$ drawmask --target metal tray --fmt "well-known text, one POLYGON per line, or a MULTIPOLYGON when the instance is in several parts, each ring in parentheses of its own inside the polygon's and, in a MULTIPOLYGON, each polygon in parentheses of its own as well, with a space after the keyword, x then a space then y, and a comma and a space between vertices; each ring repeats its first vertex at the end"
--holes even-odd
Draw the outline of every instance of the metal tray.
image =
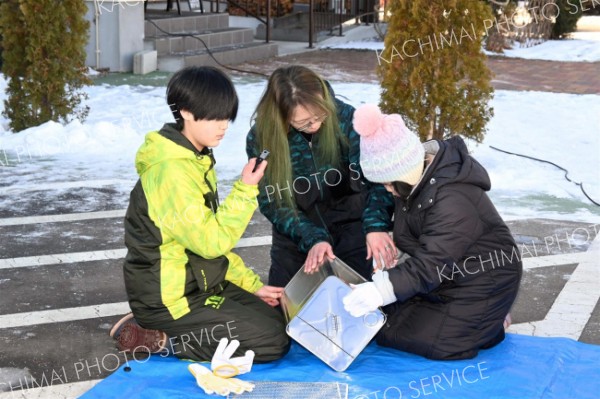
POLYGON ((341 280, 348 284, 359 284, 367 281, 342 261, 337 258, 331 261, 327 259, 317 272, 312 274, 306 274, 303 269, 299 270, 285 287, 283 296, 281 299, 281 305, 287 321, 291 321, 294 317, 309 299, 310 297, 329 276, 336 276, 341 280))
POLYGON ((314 291, 288 324, 286 330, 288 335, 336 371, 344 371, 351 364, 384 324, 386 319, 385 314, 379 309, 362 317, 355 317, 349 314, 344 308, 342 300, 352 289, 349 285, 336 276, 328 276, 314 291))

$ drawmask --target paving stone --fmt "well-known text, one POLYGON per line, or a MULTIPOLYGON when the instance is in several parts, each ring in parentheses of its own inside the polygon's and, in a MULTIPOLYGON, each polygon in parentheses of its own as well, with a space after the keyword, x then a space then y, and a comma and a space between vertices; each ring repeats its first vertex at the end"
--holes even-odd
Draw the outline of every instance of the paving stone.
MULTIPOLYGON (((600 62, 560 62, 498 57, 488 57, 487 63, 494 75, 492 84, 495 89, 525 91, 523 90, 543 91, 582 94, 600 94, 600 62)), ((379 78, 376 72, 379 62, 374 50, 363 50, 321 49, 296 54, 277 57, 267 62, 250 62, 239 65, 239 69, 247 69, 257 72, 261 72, 268 75, 278 67, 293 64, 299 64, 311 68, 325 78, 332 77, 337 80, 357 82, 368 82, 379 83, 379 78)))

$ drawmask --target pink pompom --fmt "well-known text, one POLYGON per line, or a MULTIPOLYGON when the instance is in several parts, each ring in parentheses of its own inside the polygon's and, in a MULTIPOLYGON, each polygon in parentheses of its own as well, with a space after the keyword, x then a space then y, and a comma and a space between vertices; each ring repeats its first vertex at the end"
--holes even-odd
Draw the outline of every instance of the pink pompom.
POLYGON ((366 104, 359 107, 355 110, 353 124, 355 131, 364 137, 370 136, 382 127, 383 121, 385 116, 377 106, 373 104, 366 104))

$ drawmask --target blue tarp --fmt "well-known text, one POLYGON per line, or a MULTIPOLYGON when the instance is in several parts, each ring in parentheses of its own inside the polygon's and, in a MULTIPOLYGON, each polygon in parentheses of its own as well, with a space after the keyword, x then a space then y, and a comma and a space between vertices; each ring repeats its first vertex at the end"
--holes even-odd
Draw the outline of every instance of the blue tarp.
MULTIPOLYGON (((251 381, 341 382, 349 385, 348 399, 450 398, 475 398, 479 399, 510 398, 584 398, 597 399, 600 395, 600 346, 586 344, 564 338, 545 338, 508 334, 504 342, 489 350, 484 350, 474 359, 458 361, 434 361, 398 351, 380 347, 372 342, 357 358, 345 372, 336 372, 295 342, 289 353, 281 360, 267 364, 255 364, 251 373, 239 377, 251 381)), ((165 358, 155 355, 146 360, 129 361, 130 371, 125 371, 125 365, 83 395, 83 399, 110 398, 207 398, 216 396, 205 395, 187 369, 189 363, 172 357, 165 358)))

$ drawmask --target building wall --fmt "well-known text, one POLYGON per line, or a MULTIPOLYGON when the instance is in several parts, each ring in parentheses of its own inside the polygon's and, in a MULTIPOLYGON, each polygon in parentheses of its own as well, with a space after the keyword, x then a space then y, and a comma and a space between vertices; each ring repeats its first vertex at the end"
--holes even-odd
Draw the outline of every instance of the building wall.
POLYGON ((90 23, 89 39, 86 48, 86 65, 95 68, 107 68, 113 72, 131 72, 133 68, 133 58, 134 54, 144 49, 144 12, 143 1, 105 0, 85 0, 88 10, 86 18, 90 23), (96 35, 96 11, 97 9, 98 33, 96 35), (97 60, 96 53, 96 43, 98 43, 99 55, 97 60))

